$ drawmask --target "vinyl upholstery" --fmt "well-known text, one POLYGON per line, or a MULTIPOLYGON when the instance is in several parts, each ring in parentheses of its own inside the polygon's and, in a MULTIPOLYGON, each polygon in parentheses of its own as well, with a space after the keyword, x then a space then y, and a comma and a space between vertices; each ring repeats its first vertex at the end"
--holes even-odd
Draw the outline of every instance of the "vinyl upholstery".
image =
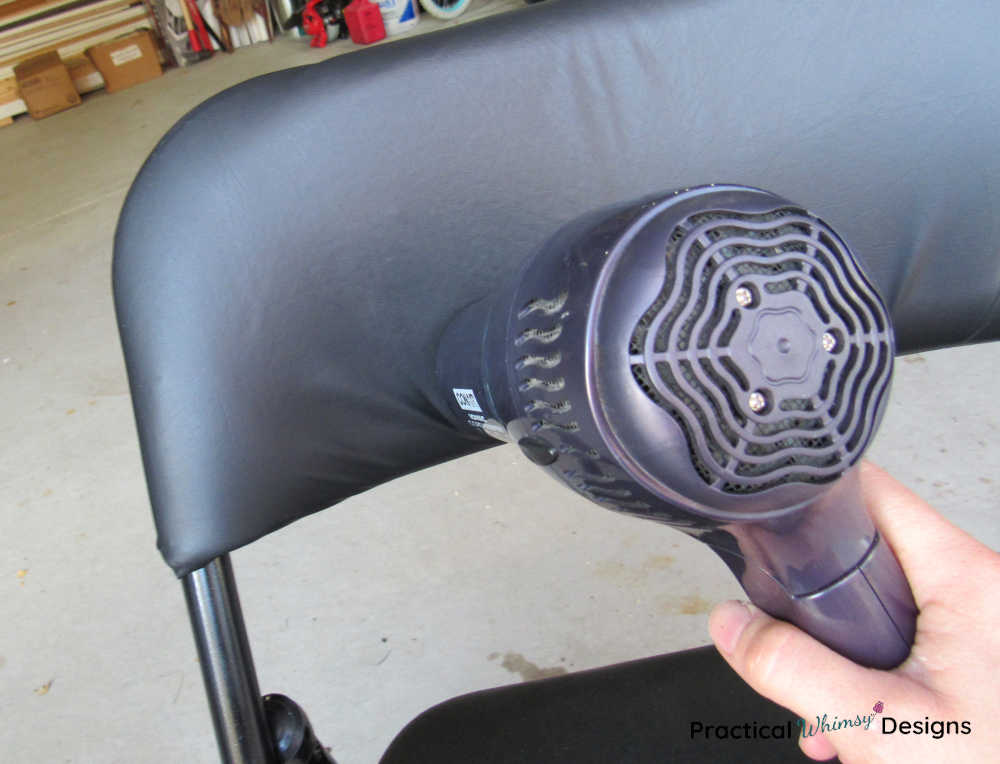
POLYGON ((995 55, 996 11, 991 2, 949 3, 918 0, 790 3, 785 0, 553 0, 505 15, 250 80, 212 98, 181 120, 154 150, 132 187, 119 221, 114 258, 115 299, 160 549, 178 576, 295 520, 392 478, 488 446, 453 431, 445 421, 433 371, 435 341, 456 309, 486 294, 562 224, 594 208, 661 190, 713 182, 735 182, 776 191, 824 216, 861 257, 892 310, 901 352, 1000 338, 1000 151, 1000 57, 995 55))

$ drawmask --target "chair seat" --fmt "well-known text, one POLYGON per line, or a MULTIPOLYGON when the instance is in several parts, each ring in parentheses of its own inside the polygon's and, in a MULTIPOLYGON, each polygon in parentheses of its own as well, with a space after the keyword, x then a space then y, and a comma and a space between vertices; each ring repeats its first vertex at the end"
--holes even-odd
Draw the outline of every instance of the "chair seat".
POLYGON ((798 748, 799 729, 795 715, 754 692, 731 669, 712 646, 473 693, 447 701, 424 712, 402 730, 381 759, 381 764, 658 764, 668 762, 746 762, 762 764, 809 761, 798 748))

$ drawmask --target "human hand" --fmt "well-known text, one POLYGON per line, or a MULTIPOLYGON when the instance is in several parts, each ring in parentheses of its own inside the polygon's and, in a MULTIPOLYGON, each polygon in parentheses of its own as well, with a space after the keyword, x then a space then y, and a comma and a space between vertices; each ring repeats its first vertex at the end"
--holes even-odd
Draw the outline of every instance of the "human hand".
POLYGON ((1000 555, 941 517, 932 507, 879 468, 865 462, 860 469, 864 501, 882 535, 894 551, 909 582, 919 611, 914 645, 906 662, 889 671, 865 668, 836 653, 791 624, 773 618, 753 607, 736 602, 721 603, 710 615, 709 630, 717 648, 730 665, 754 690, 793 711, 802 719, 803 734, 798 743, 805 754, 818 761, 838 755, 843 762, 947 761, 951 764, 992 760, 1000 749, 1000 701, 996 674, 1000 666, 1000 555), (874 715, 870 730, 862 726, 833 728, 834 720, 854 719, 858 716, 874 715), (817 719, 826 714, 829 731, 817 730, 817 719), (921 729, 903 727, 919 721, 921 729))

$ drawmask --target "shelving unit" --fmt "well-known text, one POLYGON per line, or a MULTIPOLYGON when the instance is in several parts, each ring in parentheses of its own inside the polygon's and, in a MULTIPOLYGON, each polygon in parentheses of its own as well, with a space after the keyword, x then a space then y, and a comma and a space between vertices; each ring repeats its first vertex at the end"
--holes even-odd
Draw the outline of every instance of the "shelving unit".
POLYGON ((12 0, 0 1, 0 125, 28 109, 19 96, 14 81, 14 68, 19 62, 47 52, 57 52, 69 68, 90 47, 136 30, 155 26, 144 0, 12 0))
MULTIPOLYGON (((163 63, 189 64, 199 60, 198 55, 187 51, 187 30, 168 9, 170 0, 0 0, 0 126, 10 123, 13 117, 27 111, 24 101, 19 98, 12 69, 18 62, 49 51, 56 51, 71 70, 84 61, 84 50, 96 44, 111 40, 141 28, 153 29, 163 44, 163 63)), ((476 0, 465 13, 453 20, 443 21, 422 12, 418 25, 401 34, 375 44, 389 44, 400 39, 475 20, 523 6, 524 0, 476 0)), ((222 35, 228 48, 251 44, 260 36, 244 35, 244 30, 219 23, 220 0, 197 0, 207 22, 222 35)), ((324 52, 316 51, 321 57, 340 55, 361 48, 348 40, 332 40, 324 52)), ((77 82, 81 94, 104 86, 99 74, 93 71, 82 90, 77 82)), ((250 0, 259 16, 266 11, 262 0, 250 0)))

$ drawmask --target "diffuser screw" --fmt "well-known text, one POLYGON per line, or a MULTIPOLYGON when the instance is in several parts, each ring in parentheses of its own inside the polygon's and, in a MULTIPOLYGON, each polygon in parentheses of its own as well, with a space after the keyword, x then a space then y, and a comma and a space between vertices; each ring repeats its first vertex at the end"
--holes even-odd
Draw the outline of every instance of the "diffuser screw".
POLYGON ((734 294, 736 301, 740 307, 750 307, 754 301, 753 294, 750 289, 744 287, 740 287, 736 289, 734 294))
POLYGON ((748 401, 748 405, 751 410, 756 413, 759 413, 767 407, 767 399, 763 393, 759 391, 754 391, 749 396, 748 401))
POLYGON ((827 332, 822 335, 821 341, 822 347, 826 352, 831 353, 837 348, 837 339, 832 333, 827 332))

